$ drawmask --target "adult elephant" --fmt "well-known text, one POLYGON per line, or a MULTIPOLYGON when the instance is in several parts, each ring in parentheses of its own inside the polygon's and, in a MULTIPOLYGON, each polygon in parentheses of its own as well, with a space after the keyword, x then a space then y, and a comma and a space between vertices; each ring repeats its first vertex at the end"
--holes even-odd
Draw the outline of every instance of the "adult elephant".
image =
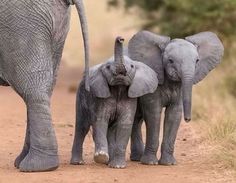
POLYGON ((224 50, 222 43, 214 33, 210 32, 203 32, 187 37, 184 39, 174 39, 172 40, 168 37, 159 35, 146 31, 141 31, 135 35, 130 41, 128 47, 129 55, 131 59, 140 61, 146 64, 156 71, 159 82, 159 85, 156 91, 152 94, 148 94, 139 98, 139 110, 137 111, 133 127, 131 145, 131 160, 140 161, 145 164, 159 164, 168 165, 177 164, 173 154, 174 152, 174 145, 182 114, 182 106, 183 108, 184 118, 186 122, 191 121, 191 114, 192 86, 200 81, 214 68, 220 63, 224 50), (161 113, 163 108, 165 108, 164 130, 161 148, 161 157, 159 161, 157 160, 156 155, 159 144, 160 121, 161 113), (146 145, 144 150, 141 133, 142 118, 146 123, 146 145))
MULTIPOLYGON (((70 11, 70 4, 75 4, 79 14, 83 34, 85 53, 85 63, 86 67, 85 72, 86 78, 88 78, 89 62, 88 32, 86 19, 82 0, 39 0, 35 1, 29 0, 2 0, 0 6, 0 85, 9 85, 21 96, 25 103, 27 108, 27 128, 24 146, 22 151, 15 161, 15 166, 22 171, 30 172, 33 171, 44 171, 53 170, 57 168, 59 164, 58 155, 58 147, 53 127, 51 121, 50 100, 55 83, 58 68, 61 58, 65 40, 69 29, 70 11)), ((89 90, 89 85, 88 80, 86 80, 86 89, 89 90)))

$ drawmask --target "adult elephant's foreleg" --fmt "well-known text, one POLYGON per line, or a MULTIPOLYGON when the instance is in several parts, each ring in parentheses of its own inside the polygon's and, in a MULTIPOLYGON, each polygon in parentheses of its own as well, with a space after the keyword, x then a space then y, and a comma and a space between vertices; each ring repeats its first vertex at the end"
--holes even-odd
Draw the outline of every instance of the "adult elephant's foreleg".
POLYGON ((30 144, 29 124, 28 120, 27 119, 27 124, 25 138, 24 144, 23 148, 21 152, 17 157, 15 160, 14 165, 16 168, 19 168, 19 166, 21 162, 25 157, 28 153, 29 152, 30 144))
POLYGON ((166 165, 172 165, 176 164, 176 161, 174 157, 174 147, 177 134, 181 119, 182 113, 182 108, 181 104, 176 104, 178 105, 171 105, 167 107, 165 113, 164 128, 163 139, 161 147, 161 157, 159 161, 159 164, 166 165))
POLYGON ((156 156, 157 151, 159 146, 159 141, 160 123, 160 119, 161 115, 162 107, 156 103, 156 104, 151 105, 144 107, 144 113, 143 111, 146 128, 146 141, 145 150, 143 155, 140 161, 141 161, 141 163, 150 165, 154 165, 158 164, 158 160, 156 156))

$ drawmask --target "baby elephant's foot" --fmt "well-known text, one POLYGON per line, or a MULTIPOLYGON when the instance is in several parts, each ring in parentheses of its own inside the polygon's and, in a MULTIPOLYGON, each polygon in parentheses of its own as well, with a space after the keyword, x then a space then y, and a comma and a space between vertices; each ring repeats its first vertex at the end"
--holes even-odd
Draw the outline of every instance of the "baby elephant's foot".
POLYGON ((159 161, 159 164, 162 165, 170 166, 171 165, 176 165, 177 164, 176 160, 173 155, 172 155, 168 153, 162 153, 161 157, 159 161))
POLYGON ((109 160, 109 156, 108 153, 107 153, 103 151, 97 151, 99 152, 95 152, 94 159, 94 160, 96 163, 107 164, 109 160))
POLYGON ((142 144, 138 144, 140 145, 132 146, 131 150, 130 159, 132 161, 140 161, 142 156, 144 153, 144 145, 142 144))
POLYGON ((15 160, 14 165, 16 168, 19 168, 19 166, 22 160, 25 158, 29 151, 28 149, 23 149, 21 153, 19 154, 15 160))
POLYGON ((59 165, 59 161, 58 156, 56 150, 53 151, 53 153, 50 153, 44 154, 41 152, 31 149, 30 149, 29 153, 26 156, 21 162, 19 166, 20 171, 25 172, 34 172, 51 171, 57 169, 59 165))
POLYGON ((156 155, 150 154, 144 154, 141 158, 141 160, 140 160, 142 164, 151 165, 158 165, 158 158, 157 160, 156 155))
POLYGON ((72 157, 70 161, 70 164, 75 165, 84 165, 85 163, 85 162, 82 157, 79 157, 75 156, 77 157, 73 156, 72 157))
POLYGON ((108 165, 110 168, 122 169, 126 167, 126 163, 124 159, 113 159, 115 160, 111 160, 108 165))
POLYGON ((133 161, 140 161, 143 154, 143 151, 141 151, 135 150, 137 151, 132 150, 130 156, 130 160, 133 161))

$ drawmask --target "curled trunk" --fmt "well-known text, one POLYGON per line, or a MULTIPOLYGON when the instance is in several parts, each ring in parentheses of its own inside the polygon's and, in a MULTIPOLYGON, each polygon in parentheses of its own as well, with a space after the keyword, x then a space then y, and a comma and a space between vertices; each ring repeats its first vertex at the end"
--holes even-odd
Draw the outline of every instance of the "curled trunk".
POLYGON ((115 51, 114 49, 115 54, 114 59, 115 59, 116 67, 116 73, 119 74, 126 75, 126 69, 124 65, 124 60, 123 49, 123 45, 124 39, 121 37, 117 37, 115 43, 115 51))

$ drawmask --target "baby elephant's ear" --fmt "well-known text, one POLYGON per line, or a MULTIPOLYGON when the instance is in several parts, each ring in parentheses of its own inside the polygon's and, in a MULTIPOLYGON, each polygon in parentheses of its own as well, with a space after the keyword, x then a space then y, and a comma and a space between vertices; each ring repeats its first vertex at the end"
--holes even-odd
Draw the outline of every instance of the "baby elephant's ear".
POLYGON ((135 76, 130 87, 129 86, 128 95, 131 98, 136 98, 144 95, 149 93, 153 93, 157 88, 158 84, 158 79, 156 73, 148 66, 140 62, 134 62, 135 68, 136 66, 136 71, 135 76))
POLYGON ((105 77, 103 75, 101 69, 102 65, 100 64, 90 69, 90 83, 91 91, 96 97, 101 98, 106 98, 110 97, 111 94, 110 93, 109 87, 105 77))
POLYGON ((188 41, 192 43, 197 46, 198 51, 199 55, 199 60, 196 66, 194 81, 194 85, 200 81, 213 69, 220 63, 224 53, 224 48, 222 43, 218 37, 217 36, 217 35, 211 32, 203 32, 184 38, 188 41))

